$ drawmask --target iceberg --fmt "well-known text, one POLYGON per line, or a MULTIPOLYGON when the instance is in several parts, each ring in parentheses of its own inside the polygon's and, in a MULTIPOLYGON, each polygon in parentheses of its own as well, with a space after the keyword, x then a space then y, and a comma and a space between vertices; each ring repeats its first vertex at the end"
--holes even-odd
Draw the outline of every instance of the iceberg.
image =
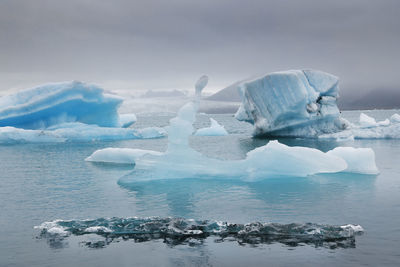
POLYGON ((222 160, 209 158, 191 148, 188 141, 193 132, 193 127, 199 105, 201 91, 207 83, 204 76, 196 83, 196 96, 194 100, 184 105, 179 111, 176 117, 170 120, 170 124, 167 128, 168 134, 168 146, 165 152, 131 149, 123 149, 109 148, 96 151, 86 159, 86 161, 125 164, 129 163, 136 166, 134 172, 130 175, 120 178, 119 183, 124 185, 136 182, 156 179, 207 178, 213 179, 217 177, 231 179, 235 177, 247 181, 253 181, 270 177, 289 176, 303 177, 320 173, 354 172, 371 174, 378 171, 371 168, 371 161, 375 167, 373 149, 344 148, 325 153, 317 149, 305 147, 290 147, 276 141, 272 141, 247 153, 246 159, 240 160, 222 160), (357 160, 358 156, 367 151, 367 155, 357 160))
POLYGON ((349 127, 345 130, 340 132, 328 134, 324 134, 318 137, 324 139, 349 140, 354 139, 400 139, 400 115, 395 113, 388 119, 381 121, 377 121, 373 118, 361 112, 358 124, 349 124, 349 127))
POLYGON ((276 72, 265 75, 255 79, 243 81, 237 85, 243 102, 234 116, 241 121, 246 121, 254 125, 254 136, 261 136, 265 135, 272 136, 309 137, 315 137, 322 134, 338 132, 346 128, 346 124, 340 117, 340 113, 336 103, 339 91, 338 78, 330 74, 321 71, 311 70, 290 70, 288 71, 276 72))
POLYGON ((198 129, 195 133, 195 135, 200 136, 223 136, 228 135, 228 133, 225 129, 224 126, 220 125, 217 121, 212 118, 210 118, 211 125, 210 127, 198 129))
POLYGON ((130 113, 119 115, 118 109, 123 100, 116 96, 104 93, 103 89, 96 86, 76 81, 70 82, 52 83, 21 91, 11 95, 0 97, 0 143, 16 143, 49 142, 108 140, 140 139, 165 137, 166 133, 164 129, 156 127, 141 129, 127 128, 137 121, 135 114, 130 113))
POLYGON ((57 124, 65 122, 79 122, 87 124, 94 124, 104 127, 119 127, 119 116, 117 110, 123 100, 116 96, 104 93, 102 89, 96 86, 76 81, 71 82, 52 83, 21 91, 11 95, 4 96, 0 98, 0 126, 9 126, 26 129, 42 129, 57 124))

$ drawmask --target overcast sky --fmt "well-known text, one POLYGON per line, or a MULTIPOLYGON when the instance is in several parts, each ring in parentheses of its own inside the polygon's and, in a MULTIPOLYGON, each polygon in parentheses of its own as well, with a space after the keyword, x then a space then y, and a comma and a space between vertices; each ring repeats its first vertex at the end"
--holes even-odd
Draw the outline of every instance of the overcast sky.
POLYGON ((319 69, 340 76, 342 90, 366 90, 383 87, 400 87, 400 0, 338 0, 332 1, 310 0, 243 1, 225 0, 146 0, 142 1, 126 0, 103 1, 97 0, 0 0, 0 91, 23 88, 51 81, 81 80, 98 84, 108 89, 189 89, 201 74, 208 74, 210 78, 210 88, 215 90, 252 75, 287 69, 308 68, 319 69))

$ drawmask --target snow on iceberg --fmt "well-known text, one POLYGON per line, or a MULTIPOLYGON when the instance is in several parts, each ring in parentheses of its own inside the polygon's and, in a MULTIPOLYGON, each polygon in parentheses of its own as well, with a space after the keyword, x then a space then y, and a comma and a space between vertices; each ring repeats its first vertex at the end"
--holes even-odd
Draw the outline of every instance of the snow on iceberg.
POLYGON ((119 115, 117 110, 123 100, 113 95, 105 94, 102 89, 94 85, 74 81, 68 82, 47 84, 6 96, 0 97, 0 143, 43 142, 83 141, 102 140, 111 140, 134 139, 165 137, 166 133, 164 129, 154 127, 142 129, 135 129, 127 128, 137 120, 135 114, 127 114, 119 115))
POLYGON ((358 124, 351 124, 347 129, 340 132, 328 134, 324 134, 318 137, 324 139, 349 140, 350 139, 400 139, 400 114, 394 114, 388 119, 383 120, 378 122, 373 118, 361 112, 359 122, 358 124))
POLYGON ((198 129, 195 133, 195 135, 200 136, 223 136, 228 135, 228 133, 225 129, 224 126, 220 125, 217 121, 212 118, 210 118, 211 125, 210 127, 198 129))
POLYGON ((242 103, 235 116, 238 120, 250 122, 254 125, 254 135, 258 136, 262 135, 277 136, 312 137, 327 133, 332 133, 337 132, 346 128, 346 124, 341 120, 339 110, 336 103, 339 89, 338 84, 338 78, 330 74, 321 71, 311 70, 291 70, 286 71, 271 73, 252 80, 247 80, 238 84, 238 88, 242 98, 242 103))
MULTIPOLYGON (((173 178, 213 178, 218 177, 231 179, 235 177, 249 181, 279 176, 306 176, 319 173, 333 173, 345 171, 371 174, 371 166, 363 166, 370 163, 371 156, 361 162, 354 162, 354 157, 366 151, 356 149, 348 149, 325 153, 316 149, 304 147, 290 147, 275 141, 271 141, 266 145, 248 152, 245 159, 231 161, 208 158, 190 147, 188 140, 193 131, 193 124, 196 119, 196 114, 198 109, 201 89, 196 86, 196 98, 182 107, 175 118, 171 119, 168 129, 168 146, 166 152, 161 152, 132 149, 105 149, 94 152, 87 160, 104 162, 129 163, 135 164, 135 169, 132 174, 122 177, 118 182, 123 185, 146 180, 173 178)), ((196 85, 200 83, 203 88, 206 83, 203 76, 196 85)), ((369 155, 373 155, 374 151, 368 150, 369 155)))

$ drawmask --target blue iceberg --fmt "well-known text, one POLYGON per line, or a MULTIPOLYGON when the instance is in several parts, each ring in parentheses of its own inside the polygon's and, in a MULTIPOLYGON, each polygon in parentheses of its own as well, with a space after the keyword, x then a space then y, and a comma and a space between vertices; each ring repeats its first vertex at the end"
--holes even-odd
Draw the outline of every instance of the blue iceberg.
POLYGON ((81 122, 87 124, 94 124, 104 127, 119 127, 119 116, 117 111, 123 100, 118 97, 104 93, 102 89, 96 86, 76 81, 71 82, 53 83, 21 91, 11 95, 5 96, 0 98, 0 126, 9 126, 26 129, 40 129, 64 122, 81 122))
POLYGON ((118 114, 118 110, 123 100, 117 96, 105 93, 101 87, 77 81, 72 82, 52 83, 25 90, 0 98, 0 143, 43 142, 83 141, 102 140, 115 140, 165 137, 166 133, 165 129, 159 128, 135 129, 127 128, 137 120, 135 114, 118 114))
POLYGON ((311 70, 292 70, 286 71, 271 73, 255 79, 243 81, 237 85, 242 98, 242 103, 235 116, 238 120, 250 122, 254 125, 254 135, 258 136, 262 135, 277 136, 308 137, 315 137, 322 134, 332 133, 340 131, 346 128, 346 123, 341 120, 339 110, 336 103, 339 91, 338 82, 338 78, 332 75, 321 71, 311 70))

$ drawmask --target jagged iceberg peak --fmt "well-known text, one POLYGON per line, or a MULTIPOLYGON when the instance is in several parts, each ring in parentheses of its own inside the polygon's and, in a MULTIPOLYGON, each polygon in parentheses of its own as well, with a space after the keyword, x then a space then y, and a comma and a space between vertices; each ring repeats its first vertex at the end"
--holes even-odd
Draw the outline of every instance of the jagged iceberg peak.
POLYGON ((116 96, 104 93, 103 89, 95 85, 85 83, 78 81, 72 81, 68 82, 51 83, 25 90, 20 91, 14 94, 0 97, 0 126, 11 126, 26 129, 42 129, 57 124, 67 122, 79 122, 87 124, 94 124, 105 127, 119 127, 119 123, 118 108, 123 100, 116 96))
POLYGON ((339 90, 337 77, 321 71, 311 70, 290 70, 267 74, 258 78, 244 81, 238 84, 238 88, 242 98, 242 103, 235 117, 239 120, 250 122, 255 126, 254 135, 289 136, 314 137, 321 134, 337 132, 344 129, 346 125, 340 118, 340 113, 336 103, 339 90))

